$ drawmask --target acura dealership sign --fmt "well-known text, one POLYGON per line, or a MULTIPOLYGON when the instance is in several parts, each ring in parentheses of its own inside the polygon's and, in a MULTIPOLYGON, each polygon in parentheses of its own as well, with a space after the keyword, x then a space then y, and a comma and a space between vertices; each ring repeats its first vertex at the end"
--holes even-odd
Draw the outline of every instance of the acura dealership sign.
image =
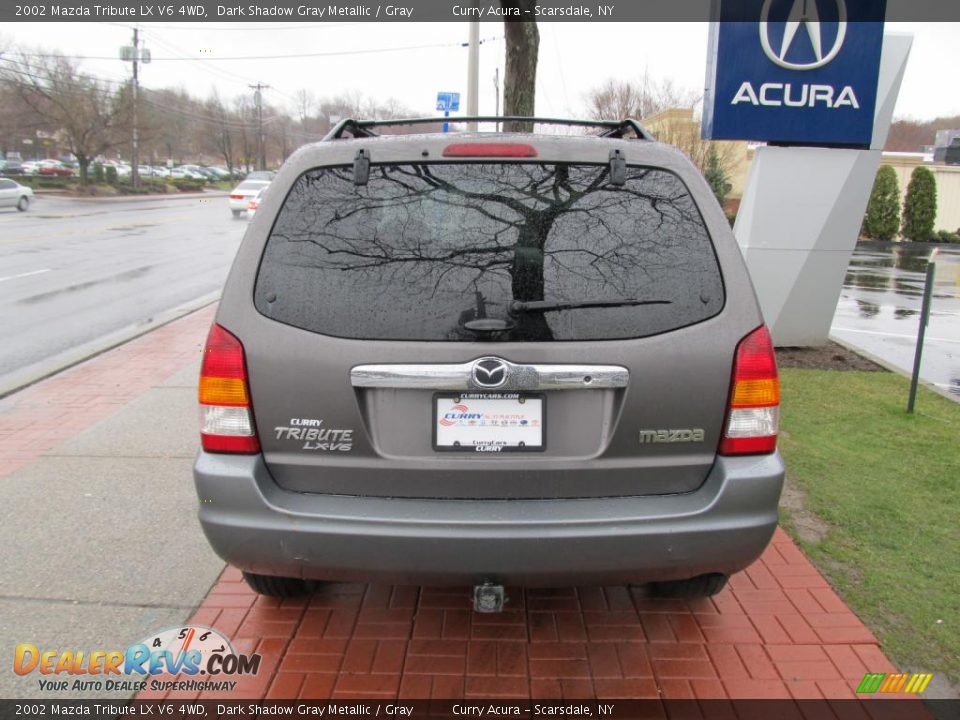
POLYGON ((872 138, 883 31, 883 0, 726 0, 720 3, 711 26, 702 135, 709 139, 740 139, 787 144, 868 147, 872 138))

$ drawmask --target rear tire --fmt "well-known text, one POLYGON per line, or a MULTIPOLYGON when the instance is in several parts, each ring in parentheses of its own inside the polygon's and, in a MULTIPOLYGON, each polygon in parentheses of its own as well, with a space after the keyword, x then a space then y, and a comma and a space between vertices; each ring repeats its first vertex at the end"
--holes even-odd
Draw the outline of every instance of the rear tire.
POLYGON ((29 206, 30 202, 28 196, 22 196, 19 200, 17 204, 17 209, 22 212, 27 210, 29 206))
POLYGON ((685 580, 658 582, 649 584, 650 592, 653 596, 663 598, 671 598, 692 599, 712 596, 720 592, 727 584, 728 576, 717 573, 711 573, 698 576, 685 580))
POLYGON ((244 579, 250 588, 259 594, 279 598, 289 598, 304 595, 308 589, 307 582, 299 578, 262 575, 243 572, 244 579))

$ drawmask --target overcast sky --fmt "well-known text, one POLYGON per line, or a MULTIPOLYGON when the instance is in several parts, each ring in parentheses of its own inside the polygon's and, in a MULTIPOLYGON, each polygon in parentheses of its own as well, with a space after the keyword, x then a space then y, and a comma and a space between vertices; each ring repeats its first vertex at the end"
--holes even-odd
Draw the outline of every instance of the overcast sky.
MULTIPOLYGON (((197 96, 207 96, 214 86, 227 98, 249 91, 247 86, 259 81, 270 85, 267 101, 292 109, 295 91, 308 87, 318 98, 350 91, 378 99, 393 97, 417 112, 432 113, 437 91, 461 91, 465 111, 467 49, 459 45, 467 40, 468 23, 278 23, 141 24, 141 35, 156 60, 141 70, 141 84, 149 88, 180 87, 197 96), (302 55, 298 58, 231 60, 227 57, 302 55)), ((704 23, 546 23, 539 24, 541 38, 536 103, 539 116, 583 116, 585 93, 606 79, 637 80, 646 70, 652 78, 669 78, 682 87, 703 91, 708 25, 704 23)), ((957 89, 956 70, 960 65, 960 23, 887 23, 887 31, 910 32, 916 37, 895 115, 923 119, 960 114, 960 93, 957 89)), ((75 55, 116 57, 120 46, 131 42, 131 28, 123 23, 9 23, 0 33, 0 51, 14 44, 75 55)), ((504 52, 502 22, 481 22, 480 113, 492 115, 495 109, 494 70, 499 67, 502 79, 504 52)), ((129 66, 116 59, 80 61, 84 70, 116 81, 129 75, 129 66)))

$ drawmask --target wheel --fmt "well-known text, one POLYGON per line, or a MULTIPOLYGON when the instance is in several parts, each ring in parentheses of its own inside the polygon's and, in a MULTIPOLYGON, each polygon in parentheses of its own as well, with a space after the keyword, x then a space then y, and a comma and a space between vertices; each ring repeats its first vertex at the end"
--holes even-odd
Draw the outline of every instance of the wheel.
POLYGON ((649 588, 652 595, 663 598, 685 598, 689 599, 712 596, 720 592, 725 586, 728 579, 726 575, 715 573, 710 573, 683 580, 650 583, 649 588))
POLYGON ((17 209, 20 211, 25 211, 28 209, 30 202, 29 198, 26 196, 22 196, 19 200, 17 204, 17 209))
POLYGON ((302 595, 307 592, 307 583, 303 579, 277 576, 272 576, 243 572, 243 576, 249 587, 259 594, 281 598, 288 598, 302 595))
POLYGON ((232 209, 231 211, 234 218, 238 218, 240 216, 241 212, 241 211, 236 209, 232 209))

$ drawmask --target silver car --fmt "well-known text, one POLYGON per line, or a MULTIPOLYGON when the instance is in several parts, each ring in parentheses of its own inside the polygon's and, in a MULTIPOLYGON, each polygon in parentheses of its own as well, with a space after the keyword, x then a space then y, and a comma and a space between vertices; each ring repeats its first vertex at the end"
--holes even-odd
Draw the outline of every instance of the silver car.
POLYGON ((194 466, 200 521, 212 547, 260 593, 282 596, 303 592, 313 580, 472 585, 477 610, 502 608, 504 586, 651 583, 654 592, 670 596, 710 595, 762 553, 776 527, 784 467, 777 449, 779 390, 774 352, 744 263, 724 214, 699 171, 676 148, 655 142, 636 122, 599 122, 597 135, 482 133, 381 136, 375 131, 383 123, 344 121, 322 142, 301 148, 283 165, 245 234, 207 342, 200 381, 201 450, 194 466))
POLYGON ((6 178, 0 178, 0 207, 14 207, 21 211, 26 211, 29 207, 33 199, 33 190, 29 187, 21 185, 13 180, 6 178))

